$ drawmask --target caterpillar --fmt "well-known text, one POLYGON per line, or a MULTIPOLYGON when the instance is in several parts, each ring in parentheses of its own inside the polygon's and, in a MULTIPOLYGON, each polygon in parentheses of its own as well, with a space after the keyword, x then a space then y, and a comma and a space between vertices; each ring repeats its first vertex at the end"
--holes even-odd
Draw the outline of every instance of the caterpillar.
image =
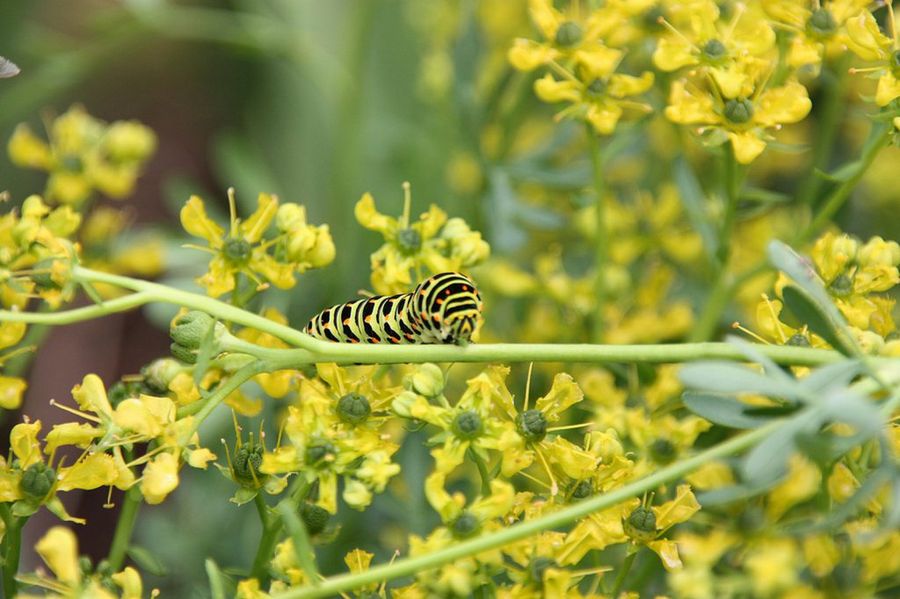
POLYGON ((481 316, 482 300, 473 282, 466 276, 456 272, 443 272, 425 279, 410 293, 366 298, 329 307, 313 317, 306 326, 305 332, 316 338, 335 342, 372 343, 464 344, 468 342, 481 316))

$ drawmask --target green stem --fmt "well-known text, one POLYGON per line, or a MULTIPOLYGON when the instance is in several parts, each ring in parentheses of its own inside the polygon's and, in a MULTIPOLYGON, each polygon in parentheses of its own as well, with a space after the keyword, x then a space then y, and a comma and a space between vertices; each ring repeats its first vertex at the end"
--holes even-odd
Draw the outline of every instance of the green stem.
POLYGON ((719 230, 716 254, 717 263, 715 271, 715 279, 697 323, 690 337, 690 341, 695 342, 706 341, 713 337, 719 324, 720 319, 727 307, 736 289, 728 270, 728 262, 730 257, 731 239, 735 224, 741 184, 741 172, 732 148, 729 143, 724 150, 722 181, 722 191, 724 198, 724 210, 721 226, 719 230))
POLYGON ((139 488, 135 486, 128 490, 125 494, 108 557, 108 561, 112 571, 117 572, 121 570, 123 565, 142 500, 142 495, 139 488))
POLYGON ((893 126, 888 122, 873 122, 870 141, 866 145, 854 171, 828 196, 811 222, 797 238, 795 245, 801 245, 808 241, 820 231, 834 216, 848 198, 853 190, 865 174, 882 148, 886 146, 891 137, 893 126))
POLYGON ((297 507, 289 501, 281 501, 277 506, 277 510, 293 541, 294 551, 301 568, 312 585, 316 585, 321 578, 315 563, 315 553, 306 527, 297 515, 297 507))
POLYGON ((270 368, 267 363, 260 361, 255 361, 238 370, 224 383, 219 386, 204 400, 192 403, 177 410, 177 418, 181 419, 187 416, 196 415, 195 422, 186 438, 190 438, 197 430, 200 425, 219 404, 231 393, 237 389, 245 382, 257 374, 277 370, 277 368, 270 368))
POLYGON ((590 149, 595 197, 595 268, 596 272, 595 287, 595 298, 597 305, 594 316, 592 336, 593 343, 602 343, 604 324, 603 319, 604 303, 607 296, 607 289, 605 272, 608 259, 608 239, 606 221, 605 182, 603 170, 603 158, 598 137, 590 124, 586 122, 585 127, 590 149))
POLYGON ((626 578, 635 560, 638 550, 632 550, 626 557, 617 574, 612 591, 610 595, 613 598, 617 598, 623 587, 626 578))
POLYGON ((740 435, 693 456, 661 469, 650 475, 607 493, 586 499, 560 510, 532 520, 526 520, 491 533, 453 545, 429 554, 407 558, 371 568, 355 574, 343 574, 326 579, 316 587, 304 587, 272 595, 272 599, 308 599, 334 596, 342 592, 368 584, 410 575, 444 565, 453 561, 512 543, 547 530, 567 525, 588 515, 613 506, 682 477, 709 462, 745 450, 770 435, 782 426, 783 421, 776 421, 754 430, 740 435))
POLYGON ((852 54, 846 52, 840 56, 831 68, 823 69, 820 81, 822 81, 825 95, 816 105, 821 107, 815 129, 816 138, 809 170, 798 189, 795 199, 798 205, 812 205, 821 186, 822 180, 819 173, 827 168, 833 152, 834 143, 845 105, 843 101, 848 81, 848 68, 852 54))
POLYGON ((269 578, 268 565, 277 542, 279 534, 282 528, 282 520, 268 513, 268 508, 261 494, 257 493, 254 500, 262 527, 262 534, 251 570, 250 577, 258 579, 262 588, 267 585, 269 578))
POLYGON ((483 459, 470 446, 468 453, 478 469, 481 481, 481 493, 483 497, 487 497, 491 495, 491 488, 490 483, 492 478, 483 459))
POLYGON ((19 518, 12 515, 7 504, 0 505, 3 521, 6 526, 3 541, 3 562, 2 566, 3 574, 3 584, 4 596, 12 598, 16 596, 17 590, 16 576, 18 571, 21 547, 21 531, 28 518, 19 518))

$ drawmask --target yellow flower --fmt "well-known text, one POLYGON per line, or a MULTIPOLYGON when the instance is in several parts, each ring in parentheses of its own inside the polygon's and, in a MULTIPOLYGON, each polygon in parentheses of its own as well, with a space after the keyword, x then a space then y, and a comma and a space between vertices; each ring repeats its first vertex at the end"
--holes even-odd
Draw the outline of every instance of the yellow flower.
POLYGON ((415 222, 410 222, 411 197, 409 183, 404 183, 404 209, 401 218, 391 217, 378 212, 372 195, 366 192, 357 203, 354 211, 357 222, 365 228, 378 232, 384 237, 385 243, 371 255, 371 282, 376 293, 390 294, 407 292, 413 284, 431 274, 449 271, 461 271, 485 261, 491 250, 478 231, 472 231, 462 219, 454 218, 448 219, 447 214, 434 204, 415 222))
POLYGON ((144 163, 155 150, 156 138, 152 131, 139 123, 118 121, 109 125, 88 115, 82 107, 74 106, 53 121, 49 133, 49 144, 39 139, 25 123, 18 126, 11 137, 8 147, 10 157, 15 164, 47 171, 50 176, 47 183, 46 195, 49 200, 77 206, 89 198, 95 189, 112 198, 119 199, 130 194, 144 163))
POLYGON ((868 68, 856 68, 851 72, 871 72, 878 77, 875 98, 876 105, 884 107, 900 96, 900 30, 893 16, 892 1, 884 3, 889 13, 889 26, 893 29, 888 36, 881 33, 877 22, 870 12, 866 11, 847 21, 846 25, 848 36, 847 43, 851 50, 864 60, 877 64, 868 68))
POLYGON ((269 286, 261 279, 265 279, 278 287, 286 290, 295 284, 292 264, 277 261, 268 251, 268 244, 262 243, 262 239, 277 211, 278 201, 273 195, 259 193, 257 209, 245 222, 237 219, 233 189, 229 189, 229 203, 231 214, 230 227, 227 237, 221 227, 207 216, 203 200, 197 196, 192 196, 181 210, 180 217, 182 225, 187 232, 208 242, 208 247, 190 246, 212 253, 213 257, 208 266, 208 272, 196 281, 206 288, 208 294, 214 298, 236 289, 238 275, 243 274, 255 282, 257 291, 269 286))
POLYGON ((178 485, 179 481, 177 456, 165 452, 157 455, 145 466, 140 488, 146 502, 152 505, 161 503, 178 485))
POLYGON ((720 20, 720 10, 713 1, 697 4, 687 29, 678 29, 665 22, 670 31, 659 39, 653 58, 655 65, 663 71, 674 71, 687 66, 699 66, 710 75, 720 88, 724 96, 730 98, 736 97, 744 86, 748 74, 744 64, 750 62, 766 63, 775 46, 775 33, 767 21, 754 13, 746 14, 752 9, 744 5, 732 11, 727 20, 720 20))
POLYGON ((718 132, 731 142, 735 157, 740 164, 748 164, 761 154, 769 137, 768 130, 799 121, 806 117, 812 107, 805 87, 794 79, 789 79, 784 85, 774 88, 765 88, 762 82, 743 88, 735 96, 726 96, 724 88, 714 87, 711 92, 703 90, 684 79, 673 82, 665 111, 666 118, 678 124, 700 125, 700 132, 718 132))
POLYGON ((815 0, 762 0, 761 7, 774 22, 792 33, 788 55, 788 64, 795 68, 807 65, 818 65, 824 56, 835 57, 846 51, 847 45, 846 22, 862 13, 870 3, 866 0, 832 0, 827 2, 815 0))
POLYGON ((581 14, 579 3, 573 2, 567 12, 561 12, 554 7, 551 0, 529 0, 529 13, 532 20, 544 39, 543 43, 523 38, 517 38, 508 53, 508 58, 513 67, 519 70, 530 71, 554 61, 565 62, 571 60, 577 63, 586 65, 606 60, 606 50, 599 42, 599 34, 604 25, 598 12, 586 10, 581 14))

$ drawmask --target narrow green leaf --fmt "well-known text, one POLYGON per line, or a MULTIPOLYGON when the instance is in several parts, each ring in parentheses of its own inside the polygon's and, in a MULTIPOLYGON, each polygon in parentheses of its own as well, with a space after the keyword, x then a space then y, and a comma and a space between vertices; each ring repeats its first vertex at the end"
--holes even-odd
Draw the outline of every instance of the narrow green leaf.
POLYGON ((139 566, 140 570, 155 575, 153 576, 163 577, 168 575, 168 570, 164 564, 150 551, 143 547, 134 544, 130 544, 126 551, 127 554, 132 561, 139 566))
POLYGON ((205 560, 205 568, 210 584, 210 591, 212 599, 226 599, 224 576, 219 568, 213 559, 209 558, 205 560))
POLYGON ((787 461, 796 448, 795 437, 798 433, 807 428, 810 419, 807 414, 801 413, 791 419, 752 449, 744 459, 741 465, 742 480, 748 485, 755 487, 765 485, 778 480, 787 472, 787 461))
POLYGON ((805 377, 799 381, 799 385, 811 395, 821 394, 831 389, 836 389, 845 387, 862 372, 863 364, 858 360, 849 359, 819 367, 812 371, 805 377))
POLYGON ((843 332, 841 324, 833 321, 825 311, 821 311, 810 295, 797 287, 788 284, 782 291, 782 295, 785 307, 802 323, 808 326, 811 331, 821 337, 833 347, 846 355, 853 355, 854 349, 848 335, 843 332))
POLYGON ((677 157, 673 165, 673 176, 688 218, 696 231, 700 234, 705 252, 710 260, 714 262, 718 247, 718 243, 715 229, 709 219, 706 210, 706 197, 689 164, 683 157, 677 157))
POLYGON ((730 362, 718 361, 708 361, 685 365, 679 370, 679 377, 686 387, 719 393, 755 393, 763 395, 791 399, 796 398, 796 391, 791 384, 776 380, 764 374, 730 362))
POLYGON ((707 393, 685 392, 682 397, 684 403, 691 412, 714 423, 731 428, 744 429, 753 429, 769 421, 765 418, 748 416, 745 411, 748 405, 727 395, 719 395, 707 393))

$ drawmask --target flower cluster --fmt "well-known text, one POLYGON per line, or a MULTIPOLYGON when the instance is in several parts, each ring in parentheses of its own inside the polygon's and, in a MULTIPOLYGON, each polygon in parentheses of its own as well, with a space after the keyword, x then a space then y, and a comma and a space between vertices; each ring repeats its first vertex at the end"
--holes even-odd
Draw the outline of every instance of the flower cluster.
POLYGON ((46 171, 49 175, 45 195, 49 201, 78 206, 91 198, 95 190, 111 198, 122 199, 131 194, 145 162, 154 152, 156 145, 156 135, 145 126, 134 121, 118 121, 108 124, 91 116, 81 106, 73 106, 67 112, 55 119, 48 128, 49 142, 42 141, 26 123, 18 126, 9 142, 9 154, 14 164, 46 171))
POLYGON ((385 243, 371 255, 371 282, 376 294, 390 294, 406 292, 419 281, 431 274, 449 271, 460 271, 481 263, 489 256, 490 248, 477 231, 472 231, 462 218, 448 218, 447 214, 434 204, 415 222, 410 222, 410 188, 408 182, 404 185, 405 197, 403 215, 399 218, 391 217, 377 211, 373 197, 367 192, 355 205, 355 216, 360 225, 383 235, 385 243))
POLYGON ((180 218, 185 231, 206 241, 208 246, 188 246, 213 254, 206 273, 197 280, 213 298, 229 292, 241 291, 237 285, 242 275, 254 283, 253 292, 265 289, 270 283, 281 289, 292 288, 296 282, 294 274, 325 266, 335 259, 335 247, 327 225, 314 226, 307 223, 305 207, 292 203, 279 204, 278 197, 264 193, 259 193, 256 211, 244 221, 237 217, 234 189, 228 191, 230 214, 229 228, 227 232, 207 215, 203 199, 193 195, 181 210, 180 218), (274 220, 276 235, 266 236, 274 220))

